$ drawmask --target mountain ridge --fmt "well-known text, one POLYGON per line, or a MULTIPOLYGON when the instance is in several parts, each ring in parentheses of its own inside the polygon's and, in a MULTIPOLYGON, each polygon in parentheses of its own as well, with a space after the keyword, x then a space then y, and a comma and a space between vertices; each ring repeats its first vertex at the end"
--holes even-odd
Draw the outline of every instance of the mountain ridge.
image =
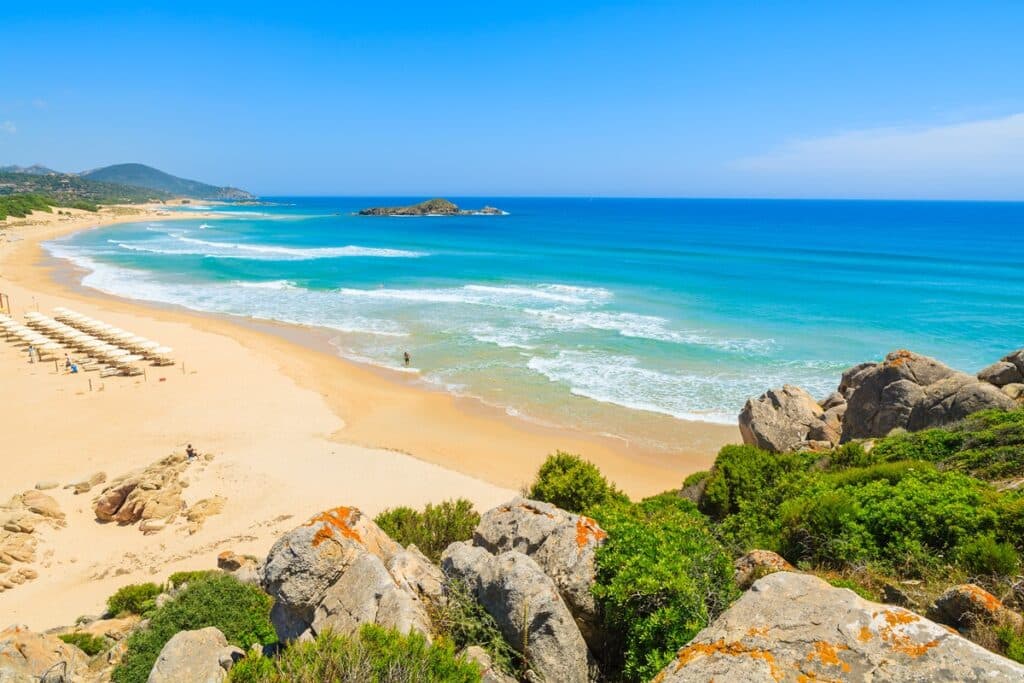
POLYGON ((185 196, 198 199, 233 201, 255 200, 255 195, 244 190, 229 186, 217 186, 172 175, 163 171, 141 163, 122 163, 81 172, 80 177, 92 180, 144 188, 179 196, 185 196))

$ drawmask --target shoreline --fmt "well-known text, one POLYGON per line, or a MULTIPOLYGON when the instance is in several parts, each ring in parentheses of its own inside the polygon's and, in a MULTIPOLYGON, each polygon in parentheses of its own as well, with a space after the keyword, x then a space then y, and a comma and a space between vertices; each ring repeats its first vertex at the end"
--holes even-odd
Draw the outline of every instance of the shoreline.
POLYGON ((64 485, 103 470, 110 479, 150 464, 191 442, 215 460, 188 473, 187 505, 214 494, 227 498, 224 510, 191 534, 178 522, 158 534, 144 535, 135 527, 97 524, 90 503, 100 489, 79 497, 61 488, 48 490, 67 516, 66 528, 37 531, 37 579, 0 594, 0 611, 11 620, 45 628, 101 611, 104 599, 123 584, 165 579, 172 571, 215 568, 217 553, 227 550, 263 556, 275 538, 318 511, 342 504, 354 505, 372 516, 384 508, 466 497, 482 510, 506 501, 530 480, 545 457, 558 449, 581 453, 634 498, 678 487, 687 473, 709 467, 721 443, 739 441, 737 427, 691 423, 693 451, 667 455, 634 448, 618 439, 535 424, 473 398, 456 396, 383 369, 364 366, 336 355, 323 333, 293 325, 210 314, 107 295, 78 284, 70 263, 47 255, 40 242, 116 222, 177 219, 149 208, 130 214, 79 215, 68 221, 44 214, 41 225, 9 225, 0 244, 0 291, 10 296, 14 316, 64 305, 174 347, 177 366, 147 369, 147 377, 98 379, 94 374, 64 375, 46 363, 30 364, 15 346, 0 342, 0 366, 4 371, 5 410, 0 412, 0 432, 5 438, 4 500, 47 479, 64 485))
MULTIPOLYGON (((576 452, 589 459, 631 496, 642 497, 666 490, 665 475, 675 474, 680 484, 687 474, 710 466, 720 446, 740 440, 738 426, 650 415, 671 422, 689 445, 687 450, 672 454, 656 449, 632 444, 624 437, 611 434, 594 434, 528 417, 510 415, 502 408, 474 396, 456 394, 396 371, 345 358, 337 354, 327 339, 338 334, 332 330, 273 321, 198 311, 182 306, 124 298, 81 285, 82 271, 69 262, 49 254, 41 242, 110 224, 65 229, 51 236, 27 238, 34 260, 30 267, 46 273, 46 280, 32 282, 38 290, 58 296, 104 302, 126 311, 142 309, 157 317, 184 322, 204 330, 235 337, 252 348, 272 349, 281 370, 301 385, 321 393, 347 426, 333 437, 339 442, 393 450, 502 486, 518 488, 527 483, 548 453, 556 449, 576 452), (531 453, 532 465, 526 466, 514 456, 483 461, 454 454, 466 435, 465 430, 474 428, 493 438, 495 428, 514 437, 518 431, 553 444, 546 453, 531 453), (364 411, 365 399, 356 404, 339 396, 338 390, 354 387, 393 401, 391 409, 364 411), (437 424, 452 425, 463 417, 475 421, 456 434, 432 434, 427 441, 414 435, 437 431, 437 424), (396 434, 382 417, 400 414, 407 433, 396 434), (398 410, 398 404, 409 406, 411 410, 398 410)), ((217 214, 195 213, 158 216, 161 220, 217 218, 217 214)), ((646 411, 634 411, 647 417, 646 411)))

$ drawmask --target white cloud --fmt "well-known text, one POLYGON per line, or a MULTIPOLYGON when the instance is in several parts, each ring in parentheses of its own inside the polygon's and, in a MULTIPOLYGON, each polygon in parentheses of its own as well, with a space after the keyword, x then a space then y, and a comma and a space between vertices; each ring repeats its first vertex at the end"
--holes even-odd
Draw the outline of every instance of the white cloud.
POLYGON ((959 197, 1024 198, 1024 112, 1005 117, 926 127, 878 128, 846 132, 830 136, 790 141, 770 153, 732 161, 731 168, 748 173, 765 188, 781 193, 806 187, 805 195, 908 197, 959 197))
POLYGON ((13 135, 17 132, 17 128, 13 121, 7 120, 0 122, 0 132, 2 132, 13 135))

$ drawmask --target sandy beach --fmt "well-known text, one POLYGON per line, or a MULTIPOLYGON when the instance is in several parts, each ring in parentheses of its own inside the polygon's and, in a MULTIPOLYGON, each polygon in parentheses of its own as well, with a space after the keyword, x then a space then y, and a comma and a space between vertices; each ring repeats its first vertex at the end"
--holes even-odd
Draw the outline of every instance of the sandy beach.
POLYGON ((39 243, 90 226, 168 216, 152 207, 66 216, 46 215, 9 223, 0 239, 0 292, 9 297, 14 316, 66 306, 174 347, 175 366, 148 369, 145 377, 98 378, 94 372, 68 376, 49 363, 29 363, 25 350, 0 341, 3 407, 0 416, 4 456, 1 496, 6 499, 48 479, 63 485, 102 470, 111 478, 151 463, 189 443, 215 456, 209 463, 189 465, 186 503, 216 494, 228 499, 224 510, 191 535, 181 523, 147 536, 135 527, 96 523, 91 507, 94 492, 77 496, 62 488, 49 490, 68 517, 65 528, 40 530, 35 564, 38 578, 0 594, 0 611, 6 623, 23 622, 38 630, 69 622, 80 615, 102 613, 103 599, 124 583, 163 579, 172 571, 214 567, 217 553, 227 549, 263 556, 277 536, 319 510, 341 504, 357 506, 371 515, 391 505, 417 506, 462 495, 484 509, 510 497, 529 480, 546 455, 558 449, 584 454, 632 496, 645 496, 677 486, 687 473, 708 467, 721 444, 739 440, 736 427, 684 422, 687 450, 669 455, 647 451, 613 438, 536 425, 475 401, 419 387, 399 375, 354 364, 333 355, 312 331, 196 313, 115 298, 78 287, 72 273, 46 256, 39 243))

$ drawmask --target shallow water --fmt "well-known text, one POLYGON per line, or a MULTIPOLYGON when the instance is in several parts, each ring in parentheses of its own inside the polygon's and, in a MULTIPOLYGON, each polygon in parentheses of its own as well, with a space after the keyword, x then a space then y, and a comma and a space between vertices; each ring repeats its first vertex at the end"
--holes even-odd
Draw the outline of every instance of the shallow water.
POLYGON ((360 217, 351 214, 364 206, 403 202, 394 198, 277 198, 278 206, 211 208, 219 217, 111 226, 48 243, 50 251, 89 269, 84 285, 122 296, 182 305, 194 309, 327 327, 338 332, 332 343, 345 357, 399 369, 406 349, 423 380, 500 405, 512 413, 596 431, 638 436, 655 414, 732 424, 745 399, 784 382, 801 384, 819 396, 833 390, 843 368, 904 346, 972 372, 1024 343, 1024 203, 551 199, 497 198, 455 200, 465 208, 493 204, 510 212, 507 216, 421 217, 360 217))

